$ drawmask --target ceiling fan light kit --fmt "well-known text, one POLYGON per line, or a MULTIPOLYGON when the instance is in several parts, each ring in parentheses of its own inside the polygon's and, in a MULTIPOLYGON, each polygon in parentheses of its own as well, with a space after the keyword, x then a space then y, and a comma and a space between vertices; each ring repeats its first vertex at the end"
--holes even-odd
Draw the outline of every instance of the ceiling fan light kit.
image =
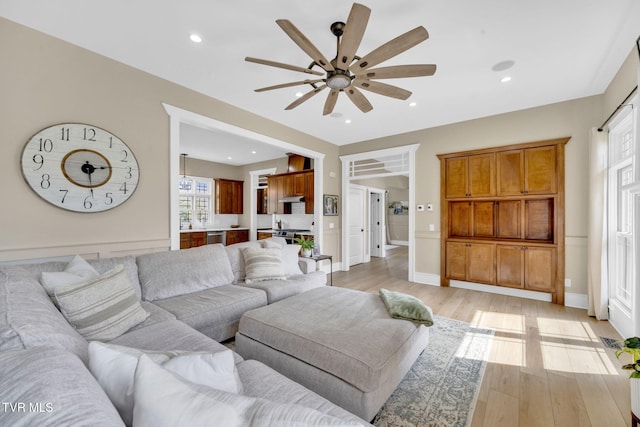
POLYGON ((419 64, 384 67, 375 69, 371 68, 407 50, 428 39, 429 35, 426 29, 421 26, 415 28, 378 47, 363 57, 357 56, 357 50, 362 40, 369 18, 371 10, 363 5, 354 2, 346 23, 334 22, 331 26, 331 31, 337 39, 337 53, 333 60, 328 60, 295 25, 285 19, 275 20, 281 29, 312 59, 312 63, 306 68, 258 58, 246 57, 245 61, 284 69, 317 75, 326 77, 320 79, 291 82, 257 89, 255 91, 260 92, 295 86, 308 85, 313 86, 311 90, 284 108, 290 110, 298 106, 328 87, 330 90, 323 109, 323 115, 331 114, 336 104, 339 93, 344 92, 351 101, 363 112, 371 111, 373 107, 359 89, 363 89, 384 96, 405 100, 410 97, 411 92, 395 86, 374 81, 380 79, 432 76, 436 70, 436 64, 419 64), (312 69, 315 67, 321 68, 323 72, 312 69))

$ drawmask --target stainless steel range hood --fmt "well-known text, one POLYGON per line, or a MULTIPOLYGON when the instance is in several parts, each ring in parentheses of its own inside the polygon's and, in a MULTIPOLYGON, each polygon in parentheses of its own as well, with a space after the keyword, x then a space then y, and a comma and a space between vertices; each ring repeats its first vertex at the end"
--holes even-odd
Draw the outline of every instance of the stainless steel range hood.
POLYGON ((285 197, 277 201, 280 203, 297 203, 304 202, 305 200, 303 196, 292 196, 288 197, 285 197))

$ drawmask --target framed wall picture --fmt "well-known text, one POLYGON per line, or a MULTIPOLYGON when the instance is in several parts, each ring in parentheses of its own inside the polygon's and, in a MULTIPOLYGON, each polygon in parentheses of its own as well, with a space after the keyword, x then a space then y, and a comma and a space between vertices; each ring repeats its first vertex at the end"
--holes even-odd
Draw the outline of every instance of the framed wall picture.
POLYGON ((323 200, 323 214, 326 216, 338 216, 338 197, 340 196, 334 195, 326 195, 325 193, 323 200))

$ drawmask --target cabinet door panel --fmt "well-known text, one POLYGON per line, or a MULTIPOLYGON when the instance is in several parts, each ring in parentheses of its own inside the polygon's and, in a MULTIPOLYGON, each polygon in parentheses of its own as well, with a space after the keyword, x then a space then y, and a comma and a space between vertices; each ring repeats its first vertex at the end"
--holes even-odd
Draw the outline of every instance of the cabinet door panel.
POLYGON ((506 201, 500 201, 496 203, 496 218, 497 228, 496 235, 498 238, 511 239, 517 239, 521 238, 521 223, 522 219, 521 214, 521 206, 522 204, 520 200, 506 201))
POLYGON ((472 202, 452 202, 448 205, 450 210, 449 215, 450 220, 449 225, 449 236, 468 237, 472 236, 472 229, 471 225, 472 215, 472 202))
POLYGON ((554 237, 553 229, 554 219, 553 205, 554 207, 553 199, 543 199, 539 200, 529 200, 525 201, 525 239, 534 240, 553 241, 554 237))
POLYGON ((473 155, 468 157, 468 192, 470 195, 475 197, 490 196, 495 194, 495 188, 494 184, 495 178, 495 158, 494 154, 484 154, 482 155, 473 155))
POLYGON ((495 228, 494 207, 495 203, 492 201, 473 202, 473 236, 478 237, 495 237, 495 228))
POLYGON ((525 275, 524 280, 526 289, 542 291, 555 291, 556 269, 556 248, 529 247, 525 251, 525 275))
POLYGON ((518 195, 522 194, 524 188, 523 165, 523 150, 509 150, 497 153, 496 161, 497 177, 497 193, 502 196, 513 195, 518 195))
POLYGON ((543 194, 556 193, 556 146, 547 146, 527 149, 526 148, 524 156, 525 180, 525 189, 527 194, 543 194))
POLYGON ((457 157, 455 158, 449 158, 445 160, 446 186, 445 190, 447 198, 466 197, 467 191, 468 176, 467 173, 468 157, 457 157))
POLYGON ((467 280, 488 284, 495 284, 495 250, 496 246, 492 244, 483 244, 473 243, 467 246, 467 280))
POLYGON ((496 252, 497 263, 496 265, 497 279, 496 283, 499 285, 516 288, 524 288, 524 252, 525 252, 521 246, 510 246, 498 245, 496 252))
POLYGON ((292 190, 293 196, 304 196, 305 194, 305 175, 304 173, 300 173, 292 176, 293 185, 292 186, 292 190))
POLYGON ((446 274, 449 279, 462 280, 466 280, 466 243, 454 242, 447 242, 446 247, 446 274))
POLYGON ((305 214, 314 214, 314 171, 309 172, 305 173, 305 188, 304 192, 305 202, 305 214))

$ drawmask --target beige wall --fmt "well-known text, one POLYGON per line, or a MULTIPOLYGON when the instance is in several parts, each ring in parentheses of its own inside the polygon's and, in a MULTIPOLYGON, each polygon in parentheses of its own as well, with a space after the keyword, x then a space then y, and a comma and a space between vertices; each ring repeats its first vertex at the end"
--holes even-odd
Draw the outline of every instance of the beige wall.
MULTIPOLYGON (((161 103, 168 104, 326 154, 325 189, 335 194, 339 192, 339 180, 328 178, 330 171, 339 171, 338 148, 334 145, 286 127, 67 43, 0 18, 0 54, 3 64, 0 68, 0 138, 3 154, 0 158, 0 196, 3 207, 0 211, 0 260, 86 253, 107 256, 156 248, 165 249, 169 247, 169 119, 161 103), (125 141, 135 153, 140 167, 140 181, 136 193, 124 204, 110 211, 90 214, 74 213, 54 207, 37 196, 23 181, 19 163, 23 147, 28 139, 39 130, 53 124, 72 121, 91 124, 109 130, 125 141)), ((329 242, 338 248, 338 242, 329 242)))
MULTIPOLYGON (((325 154, 324 169, 324 194, 340 194, 341 168, 338 156, 402 145, 418 143, 416 185, 416 203, 434 203, 435 211, 416 214, 416 264, 418 272, 439 275, 439 230, 429 233, 427 224, 434 223, 439 227, 439 165, 435 154, 448 152, 569 136, 566 155, 566 208, 567 276, 574 281, 569 292, 586 294, 586 252, 587 148, 590 128, 599 126, 637 83, 638 55, 633 51, 606 92, 601 95, 368 141, 339 147, 77 47, 0 18, 0 104, 2 155, 0 159, 0 196, 3 207, 0 212, 0 260, 94 252, 100 255, 142 251, 148 248, 166 249, 169 245, 169 121, 162 102, 325 154), (30 136, 46 126, 69 121, 88 123, 107 129, 122 138, 135 153, 141 168, 140 185, 129 202, 111 211, 89 214, 68 212, 49 205, 31 191, 22 178, 19 164, 22 148, 30 136)), ((330 217, 336 228, 329 230, 327 220, 324 225, 325 251, 340 257, 340 217, 330 217)))

